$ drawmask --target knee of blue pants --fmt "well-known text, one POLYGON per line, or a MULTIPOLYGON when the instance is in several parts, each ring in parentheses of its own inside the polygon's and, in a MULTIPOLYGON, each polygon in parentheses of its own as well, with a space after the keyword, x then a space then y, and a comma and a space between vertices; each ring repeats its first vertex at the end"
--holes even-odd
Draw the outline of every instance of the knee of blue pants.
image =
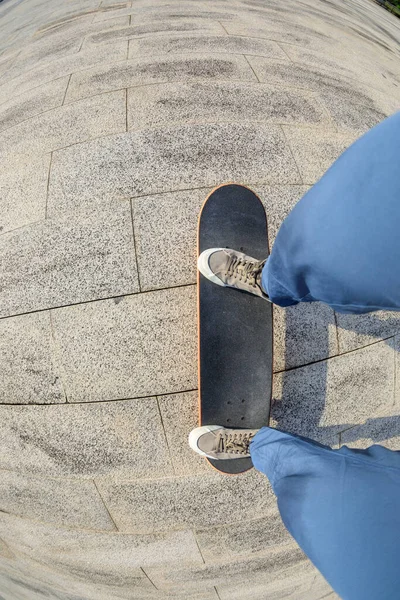
POLYGON ((287 306, 302 301, 318 300, 328 304, 337 311, 362 313, 381 309, 400 310, 400 280, 398 276, 398 266, 400 262, 400 240, 398 224, 400 220, 400 172, 392 166, 397 163, 400 134, 400 111, 372 129, 353 144, 332 166, 298 203, 281 226, 263 274, 262 283, 273 302, 282 306, 287 306))

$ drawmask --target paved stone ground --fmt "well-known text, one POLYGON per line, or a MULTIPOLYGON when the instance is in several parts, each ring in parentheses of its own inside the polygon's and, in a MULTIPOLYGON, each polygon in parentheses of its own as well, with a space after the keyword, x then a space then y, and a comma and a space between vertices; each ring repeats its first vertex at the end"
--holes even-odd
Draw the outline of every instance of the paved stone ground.
MULTIPOLYGON (((267 209, 272 238, 292 206, 351 142, 400 106, 400 21, 368 0, 157 0, 107 1, 91 0, 5 0, 0 7, 0 592, 1 600, 126 600, 143 599, 198 600, 318 600, 336 597, 284 531, 268 481, 255 471, 233 479, 216 473, 187 449, 186 436, 197 420, 195 246, 197 212, 209 188, 226 180, 249 183, 261 196, 267 209)), ((359 317, 335 315, 329 308, 316 304, 275 311, 275 366, 273 422, 279 427, 337 446, 344 443, 362 447, 377 441, 394 448, 400 445, 399 382, 400 320, 393 313, 359 317)))

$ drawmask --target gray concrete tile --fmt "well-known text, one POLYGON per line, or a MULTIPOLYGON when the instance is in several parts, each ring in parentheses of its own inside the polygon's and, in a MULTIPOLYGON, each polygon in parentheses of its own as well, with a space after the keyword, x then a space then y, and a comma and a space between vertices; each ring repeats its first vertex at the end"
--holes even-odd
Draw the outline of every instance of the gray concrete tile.
POLYGON ((400 446, 400 416, 398 413, 398 407, 396 406, 385 412, 372 417, 368 419, 363 423, 347 429, 340 434, 340 444, 353 448, 367 448, 375 444, 378 444, 392 450, 398 450, 400 446))
POLYGON ((220 124, 216 125, 195 125, 145 131, 104 138, 53 153, 48 204, 49 210, 53 215, 68 212, 89 202, 94 206, 108 200, 159 193, 165 191, 180 190, 217 185, 224 181, 279 183, 299 183, 298 171, 281 130, 273 125, 259 125, 220 124))
POLYGON ((24 475, 11 471, 0 471, 0 511, 39 521, 72 527, 80 528, 112 531, 116 529, 93 482, 92 481, 74 482, 44 477, 35 477, 24 475))
POLYGON ((85 573, 89 581, 92 574, 112 572, 116 575, 129 571, 132 577, 136 569, 164 564, 176 564, 181 565, 203 563, 192 531, 176 531, 147 535, 122 535, 118 533, 100 532, 91 532, 62 528, 38 523, 1 513, 0 518, 0 536, 14 549, 28 558, 51 567, 60 568, 66 571, 70 570, 85 573))
POLYGON ((292 128, 284 125, 285 135, 290 146, 299 169, 304 183, 309 184, 314 184, 325 172, 332 164, 355 140, 358 136, 355 132, 351 133, 330 131, 324 131, 308 128, 292 128))
POLYGON ((176 477, 161 480, 125 481, 108 481, 104 479, 98 483, 100 491, 114 520, 121 531, 141 533, 188 527, 204 527, 252 519, 267 515, 275 505, 275 500, 267 478, 254 470, 252 470, 238 477, 229 477, 211 472, 209 475, 176 477))
POLYGON ((2 384, 0 388, 0 403, 13 404, 38 404, 61 403, 66 401, 61 380, 61 372, 56 362, 51 331, 50 314, 44 312, 5 319, 0 320, 0 369, 2 376, 2 384))
POLYGON ((304 365, 339 354, 334 311, 328 306, 321 303, 301 303, 295 306, 283 308, 274 305, 274 371, 280 371, 304 365))
POLYGON ((195 283, 197 271, 196 263, 197 259, 197 222, 200 209, 211 188, 200 189, 168 193, 134 198, 132 203, 137 256, 142 290, 147 290, 168 287, 190 283, 195 283), (173 255, 175 260, 170 260, 173 255))
POLYGON ((97 45, 93 48, 85 49, 77 53, 56 59, 45 65, 37 65, 30 70, 17 75, 13 68, 13 78, 5 83, 0 88, 0 103, 8 102, 13 97, 18 96, 63 76, 68 76, 73 73, 99 65, 103 66, 108 63, 111 63, 126 59, 128 48, 128 40, 120 40, 115 42, 97 45))
POLYGON ((219 560, 234 560, 240 557, 259 555, 265 554, 271 547, 294 543, 293 540, 283 524, 277 509, 267 516, 253 521, 246 521, 220 527, 213 527, 205 529, 196 529, 195 534, 202 554, 206 562, 210 564, 219 560))
POLYGON ((4 130, 43 112, 62 105, 63 100, 69 80, 69 76, 62 77, 42 86, 35 88, 0 105, 0 131, 4 130))
POLYGON ((275 579, 279 579, 282 572, 286 572, 292 567, 296 567, 296 572, 298 577, 309 570, 308 561, 297 547, 288 547, 281 550, 272 550, 267 557, 231 561, 220 561, 209 564, 190 567, 182 567, 162 568, 152 567, 144 569, 146 573, 160 590, 171 593, 179 590, 188 592, 196 591, 202 586, 208 586, 215 585, 219 591, 221 585, 228 584, 232 585, 254 584, 258 581, 271 584, 275 579))
POLYGON ((183 393, 163 396, 158 398, 162 419, 175 473, 177 475, 186 475, 206 473, 210 473, 211 467, 208 462, 198 455, 189 447, 188 438, 190 431, 199 425, 198 419, 199 407, 199 399, 197 391, 183 393))
POLYGON ((338 326, 338 332, 339 348, 341 353, 346 352, 372 344, 380 340, 388 338, 400 332, 400 313, 397 312, 381 311, 371 313, 356 315, 337 313, 336 317, 338 326))
POLYGON ((309 65, 304 64, 274 61, 260 56, 248 56, 249 61, 260 81, 268 83, 270 85, 282 85, 299 89, 304 89, 336 95, 353 104, 358 104, 375 108, 374 99, 376 92, 372 89, 366 88, 362 83, 349 78, 345 78, 340 74, 309 65))
POLYGON ((14 470, 21 474, 75 478, 88 478, 110 476, 130 479, 173 475, 173 471, 156 398, 143 398, 138 400, 128 400, 121 402, 107 402, 83 404, 66 404, 61 407, 47 406, 0 406, 0 417, 2 433, 0 440, 0 469, 14 470))
POLYGON ((82 211, 64 217, 51 219, 0 236, 0 261, 3 267, 0 273, 0 316, 9 316, 15 314, 126 294, 139 292, 129 200, 124 202, 114 203, 103 207, 101 211, 82 211))
POLYGON ((287 578, 282 581, 274 582, 270 583, 264 580, 260 582, 255 581, 242 584, 238 582, 233 585, 226 583, 217 587, 220 600, 266 600, 298 600, 303 597, 303 592, 305 596, 304 600, 307 600, 307 596, 313 577, 312 575, 300 578, 287 574, 287 578))
POLYGON ((272 415, 272 423, 279 429, 308 437, 329 445, 335 445, 338 433, 367 419, 370 415, 393 405, 394 399, 394 366, 393 345, 382 342, 372 346, 320 362, 275 375, 274 380, 272 415))
POLYGON ((386 115, 376 109, 356 104, 352 104, 347 101, 342 102, 339 94, 326 94, 322 93, 320 96, 333 120, 336 126, 342 131, 347 131, 363 133, 367 131, 376 125, 384 119, 386 115))
POLYGON ((176 392, 195 388, 197 383, 197 367, 196 302, 194 286, 131 296, 52 310, 56 338, 60 348, 60 358, 66 372, 65 377, 68 398, 68 402, 110 400, 176 392))
POLYGON ((132 88, 128 90, 128 129, 136 129, 181 123, 216 122, 247 122, 325 125, 330 123, 322 106, 306 92, 279 89, 257 83, 230 83, 226 82, 216 83, 200 82, 196 83, 164 84, 132 88))
POLYGON ((4 233, 45 219, 46 209, 46 200, 50 161, 50 155, 36 157, 32 156, 28 157, 24 156, 3 158, 2 163, 2 169, 0 183, 0 233, 4 233))
MULTIPOLYGON (((17 561, 6 561, 3 566, 0 562, 0 573, 25 586, 30 593, 33 589, 42 594, 37 600, 43 600, 43 596, 52 599, 58 598, 57 593, 67 591, 69 600, 107 600, 111 599, 123 600, 160 598, 153 585, 143 572, 137 568, 126 568, 119 571, 109 565, 104 565, 103 571, 96 571, 84 565, 79 568, 61 565, 56 568, 51 568, 34 560, 27 559, 25 555, 22 560, 20 556, 17 561)), ((29 596, 26 600, 30 600, 29 596)))
POLYGON ((59 148, 102 136, 123 132, 126 128, 126 94, 125 89, 87 99, 82 101, 59 107, 34 117, 0 133, 0 152, 16 154, 43 154, 59 148))
POLYGON ((141 55, 150 56, 152 55, 159 56, 163 54, 180 53, 203 53, 208 52, 219 53, 260 55, 279 60, 287 60, 287 56, 277 43, 267 40, 252 38, 248 38, 241 36, 226 36, 221 31, 221 35, 199 34, 194 33, 177 35, 140 37, 136 39, 130 39, 129 46, 129 58, 135 58, 141 55))
POLYGON ((256 81, 255 75, 244 57, 239 55, 230 55, 224 54, 188 54, 143 58, 116 63, 83 71, 73 74, 67 91, 66 102, 70 102, 84 98, 88 96, 122 88, 154 83, 209 79, 219 79, 250 81, 256 81))
POLYGON ((86 40, 86 46, 93 44, 102 43, 112 40, 125 39, 130 39, 138 37, 154 35, 169 35, 181 32, 186 32, 223 33, 225 32, 218 22, 213 23, 209 21, 194 20, 182 18, 175 19, 166 17, 165 21, 163 20, 158 20, 136 25, 134 16, 133 19, 133 24, 129 26, 114 30, 96 33, 88 36, 86 40))

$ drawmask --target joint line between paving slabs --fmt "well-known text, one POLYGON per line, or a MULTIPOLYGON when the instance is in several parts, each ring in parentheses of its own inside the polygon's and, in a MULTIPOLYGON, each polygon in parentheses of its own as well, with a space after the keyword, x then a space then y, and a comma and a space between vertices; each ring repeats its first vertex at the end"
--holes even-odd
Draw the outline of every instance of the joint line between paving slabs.
POLYGON ((147 579, 156 590, 159 591, 159 589, 152 580, 146 572, 143 567, 140 567, 140 569, 147 579))
POLYGON ((133 208, 133 203, 132 199, 130 199, 131 219, 132 228, 133 240, 135 256, 136 267, 137 271, 137 275, 139 288, 139 292, 141 292, 142 291, 140 279, 139 263, 138 260, 137 247, 135 235, 134 219, 133 208))
POLYGON ((261 83, 257 75, 249 61, 248 58, 244 53, 243 56, 245 59, 251 70, 256 78, 257 82, 260 83, 261 83))
POLYGON ((67 85, 63 99, 61 106, 63 106, 65 102, 66 97, 70 82, 72 77, 72 72, 69 76, 69 77, 67 85))
POLYGON ((48 204, 49 190, 50 182, 51 168, 52 164, 53 152, 50 152, 50 157, 48 175, 47 180, 46 193, 45 212, 45 221, 48 217, 48 204))
POLYGON ((194 530, 192 530, 192 533, 197 546, 199 552, 201 557, 204 564, 206 564, 198 542, 197 537, 194 530))
POLYGON ((227 32, 227 31, 224 25, 219 21, 217 21, 219 25, 220 25, 227 36, 231 35, 227 32))
POLYGON ((290 62, 294 64, 295 62, 288 54, 285 50, 283 46, 280 43, 276 42, 275 42, 277 45, 284 53, 287 57, 290 62))
POLYGON ((292 150, 291 146, 287 137, 283 126, 282 125, 278 125, 280 128, 282 132, 287 145, 297 170, 300 180, 300 182, 304 185, 306 185, 306 182, 304 182, 302 175, 292 150))
POLYGON ((93 478, 93 483, 102 502, 104 506, 106 511, 107 511, 108 515, 116 530, 117 531, 119 531, 118 527, 108 508, 108 507, 99 489, 95 480, 93 478))
POLYGON ((162 427, 166 444, 171 463, 172 469, 174 475, 178 475, 177 474, 175 470, 174 463, 170 447, 169 445, 165 427, 160 406, 158 396, 156 396, 156 401, 162 427))
POLYGON ((221 600, 218 590, 216 586, 214 586, 214 588, 216 595, 218 599, 219 600, 221 600))
POLYGON ((332 311, 334 312, 334 321, 335 325, 336 337, 337 346, 338 354, 340 354, 340 344, 339 340, 338 323, 336 311, 332 311))

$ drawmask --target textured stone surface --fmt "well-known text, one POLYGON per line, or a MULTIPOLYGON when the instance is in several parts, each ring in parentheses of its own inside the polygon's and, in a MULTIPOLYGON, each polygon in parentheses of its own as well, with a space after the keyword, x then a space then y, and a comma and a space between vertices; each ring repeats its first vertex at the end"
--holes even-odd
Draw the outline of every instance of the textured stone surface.
POLYGON ((63 212, 72 210, 86 202, 90 202, 94 206, 101 201, 156 193, 167 191, 212 186, 227 181, 289 183, 300 183, 298 171, 280 128, 272 125, 256 125, 220 124, 216 125, 195 125, 143 131, 120 136, 111 136, 57 152, 53 156, 48 203, 49 210, 63 212))
POLYGON ((89 481, 76 483, 68 481, 48 478, 27 476, 10 471, 0 471, 0 511, 39 521, 79 528, 103 530, 112 530, 116 529, 93 482, 89 481))
POLYGON ((126 125, 125 91, 121 90, 112 93, 94 97, 49 111, 28 120, 0 134, 0 152, 6 153, 8 152, 26 154, 46 153, 58 148, 85 141, 89 139, 125 131, 126 125))
POLYGON ((0 469, 15 469, 20 473, 46 476, 88 478, 98 477, 107 475, 130 479, 152 477, 161 477, 173 474, 172 466, 156 400, 155 398, 144 398, 137 400, 81 404, 63 405, 63 412, 56 411, 53 406, 22 406, 16 407, 0 406, 0 415, 2 436, 0 438, 0 469), (150 453, 151 461, 147 461, 150 453))
POLYGON ((36 310, 124 294, 139 292, 129 201, 112 205, 104 206, 102 211, 81 212, 59 218, 48 219, 30 227, 28 231, 24 228, 9 233, 0 237, 0 261, 5 267, 0 272, 0 317, 36 310))
POLYGON ((21 157, 5 160, 2 165, 2 176, 0 182, 0 234, 11 230, 45 219, 47 187, 49 174, 50 156, 39 157, 21 157))
POLYGON ((354 315, 337 313, 336 317, 338 326, 338 339, 340 352, 347 352, 376 342, 382 339, 388 338, 400 332, 400 313, 396 312, 383 311, 379 311, 374 313, 369 313, 358 315, 354 315))
POLYGON ((286 60, 287 56, 277 43, 266 40, 239 36, 211 35, 191 33, 186 35, 143 37, 135 39, 130 39, 129 46, 129 57, 134 58, 139 55, 143 55, 148 56, 175 53, 193 53, 215 52, 217 53, 261 55, 275 59, 286 60))
POLYGON ((193 287, 159 291, 140 296, 128 296, 120 299, 101 301, 78 306, 53 310, 53 318, 56 340, 60 347, 60 358, 66 372, 65 379, 69 402, 109 400, 166 393, 195 388, 197 376, 196 369, 195 296, 193 287))
POLYGON ((44 66, 39 64, 27 72, 15 77, 0 87, 0 102, 2 103, 7 101, 14 96, 17 96, 46 83, 54 80, 63 76, 69 76, 73 72, 78 72, 81 70, 90 68, 96 65, 102 65, 126 59, 128 47, 128 41, 124 40, 109 43, 96 45, 95 47, 82 50, 81 52, 57 59, 44 66))
POLYGON ((2 384, 0 388, 0 403, 11 404, 28 404, 37 403, 44 404, 66 402, 62 381, 62 372, 57 363, 49 313, 30 314, 8 319, 0 320, 0 367, 2 384))
POLYGON ((136 532, 151 531, 163 531, 180 527, 202 527, 216 525, 226 522, 231 523, 242 520, 263 516, 269 512, 275 501, 269 484, 265 476, 252 470, 238 478, 228 477, 210 472, 210 475, 178 477, 161 480, 129 482, 114 482, 100 481, 99 488, 119 530, 136 532))
POLYGON ((211 188, 159 194, 151 196, 132 199, 133 217, 137 255, 141 286, 142 291, 196 282, 197 266, 196 235, 198 214, 205 199, 211 188))
POLYGON ((63 101, 69 80, 69 76, 62 77, 42 86, 35 88, 0 105, 0 132, 45 111, 52 109, 61 105, 63 101))
POLYGON ((337 133, 333 131, 322 131, 314 129, 296 129, 285 126, 284 131, 301 174, 303 183, 308 184, 313 184, 319 179, 331 165, 355 140, 359 136, 346 133, 337 133))
POLYGON ((132 570, 141 566, 154 566, 166 563, 189 564, 203 562, 192 532, 184 531, 161 533, 150 535, 122 535, 118 533, 98 533, 67 529, 32 522, 13 516, 0 514, 0 535, 10 547, 32 559, 50 566, 63 566, 68 569, 86 570, 87 576, 93 571, 120 570, 122 574, 127 568, 132 570))
POLYGON ((336 444, 337 434, 355 424, 362 422, 375 412, 394 405, 394 354, 393 343, 382 342, 372 346, 324 361, 295 369, 275 376, 274 381, 274 392, 275 403, 272 408, 273 421, 279 429, 306 436, 323 443, 336 444))
POLYGON ((196 55, 174 55, 156 59, 151 57, 111 65, 81 72, 72 76, 65 101, 69 102, 86 97, 91 94, 98 94, 124 87, 129 87, 159 82, 172 81, 222 78, 234 80, 255 81, 256 77, 245 58, 241 56, 221 54, 213 54, 207 55, 200 54, 196 55))
POLYGON ((137 25, 133 25, 113 31, 94 34, 86 41, 93 44, 106 42, 111 40, 128 39, 151 35, 164 35, 175 34, 179 32, 190 32, 219 33, 224 31, 218 23, 204 22, 182 18, 176 19, 172 18, 165 21, 159 20, 137 25))
MULTIPOLYGON (((271 245, 285 216, 339 153, 363 132, 400 107, 399 20, 369 0, 289 1, 239 0, 193 2, 189 0, 67 0, 5 0, 0 6, 0 322, 0 469, 7 472, 0 484, 0 595, 6 600, 324 600, 335 596, 283 530, 267 479, 255 472, 232 478, 220 475, 187 447, 187 434, 198 422, 195 263, 197 214, 209 188, 227 181, 246 183, 259 194, 266 208, 271 245), (125 532, 110 529, 109 509, 125 532), (111 505, 101 504, 93 479, 111 505)), ((303 305, 286 310, 275 309, 275 368, 273 424, 332 444, 367 445, 376 442, 395 448, 399 445, 400 366, 397 316, 379 314, 353 319, 336 315, 323 305, 303 305)))
POLYGON ((338 345, 334 311, 328 306, 321 303, 301 303, 297 305, 284 308, 274 305, 273 309, 274 325, 274 371, 282 371, 286 369, 308 364, 338 354, 338 345))
POLYGON ((285 528, 280 517, 279 513, 276 509, 274 512, 261 519, 228 525, 220 527, 212 527, 205 529, 197 529, 195 533, 197 538, 202 555, 207 563, 212 563, 219 560, 235 559, 242 556, 266 554, 271 547, 279 545, 293 543, 293 540, 285 528))
POLYGON ((157 86, 136 87, 128 90, 128 128, 133 129, 154 126, 163 126, 169 123, 222 122, 236 122, 240 121, 282 123, 320 124, 327 121, 326 115, 320 104, 308 94, 291 90, 271 89, 265 85, 245 83, 199 83, 164 84, 157 86), (243 116, 243 106, 245 102, 247 106, 246 116, 243 116))
POLYGON ((161 415, 172 460, 174 471, 176 475, 188 475, 198 473, 210 474, 211 468, 208 462, 191 450, 188 443, 188 436, 191 430, 199 425, 199 396, 197 391, 161 396, 158 399, 161 415))
POLYGON ((144 569, 158 588, 167 592, 174 592, 180 589, 189 592, 196 591, 202 586, 216 586, 228 582, 232 585, 236 584, 251 583, 258 579, 264 582, 272 582, 274 578, 279 579, 281 573, 295 564, 297 577, 309 568, 303 554, 298 548, 289 547, 279 550, 271 551, 267 557, 250 559, 238 561, 221 561, 210 564, 184 568, 178 567, 161 569, 156 567, 151 567, 144 569))

